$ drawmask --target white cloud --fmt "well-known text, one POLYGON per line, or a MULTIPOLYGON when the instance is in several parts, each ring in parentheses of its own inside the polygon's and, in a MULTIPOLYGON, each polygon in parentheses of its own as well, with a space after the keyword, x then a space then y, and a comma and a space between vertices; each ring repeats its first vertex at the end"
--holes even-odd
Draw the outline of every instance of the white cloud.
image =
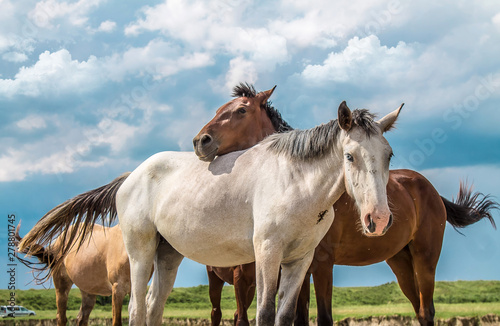
POLYGON ((336 1, 320 0, 304 1, 282 1, 279 8, 280 16, 270 22, 270 30, 286 38, 291 45, 303 48, 309 47, 330 48, 337 45, 341 41, 352 35, 363 37, 373 34, 377 34, 397 23, 399 15, 403 6, 399 0, 389 2, 380 0, 363 2, 356 2, 345 0, 336 1))
POLYGON ((66 49, 51 53, 46 51, 39 55, 39 60, 31 67, 22 67, 13 79, 0 79, 0 96, 10 97, 18 94, 35 97, 40 95, 49 96, 53 94, 70 93, 82 93, 94 89, 103 82, 103 69, 95 56, 90 56, 88 60, 80 62, 76 60, 72 60, 71 55, 66 49))
POLYGON ((132 137, 140 130, 140 126, 132 126, 122 122, 107 118, 105 118, 99 122, 96 129, 91 130, 91 133, 88 134, 88 142, 94 146, 99 146, 104 144, 109 145, 113 153, 117 153, 121 151, 127 144, 132 137))
POLYGON ((225 6, 217 1, 206 2, 202 1, 185 1, 175 0, 166 2, 153 7, 147 7, 143 8, 144 17, 129 25, 125 30, 125 35, 136 36, 145 31, 158 31, 170 38, 180 40, 195 51, 228 54, 232 56, 246 56, 264 70, 273 70, 276 64, 283 63, 290 59, 287 50, 286 38, 281 35, 272 32, 265 27, 240 24, 247 12, 244 2, 234 6, 229 5, 225 6))
POLYGON ((24 130, 29 130, 42 129, 47 127, 46 122, 44 118, 38 115, 30 115, 16 122, 17 127, 24 130))
MULTIPOLYGON (((95 126, 85 127, 72 119, 54 115, 49 118, 57 122, 50 131, 49 135, 27 142, 2 149, 2 155, 0 155, 0 182, 24 180, 28 176, 32 174, 52 174, 71 173, 83 167, 100 167, 119 157, 127 149, 127 145, 139 134, 149 132, 151 123, 146 121, 137 126, 129 125, 123 122, 105 117, 95 126), (103 147, 109 147, 109 151, 104 155, 92 154, 92 149, 103 147)), ((45 117, 31 115, 15 123, 18 127, 27 130, 46 128, 45 117)))
POLYGON ((499 32, 500 30, 500 12, 498 13, 492 18, 492 22, 498 30, 499 32))
POLYGON ((105 0, 81 0, 71 3, 64 1, 61 2, 57 0, 47 0, 38 2, 33 10, 29 12, 28 16, 33 23, 42 28, 53 28, 53 21, 60 18, 65 18, 69 24, 76 26, 83 26, 88 20, 87 14, 105 0))
POLYGON ((471 166, 466 166, 456 167, 452 166, 448 167, 423 170, 421 173, 434 185, 438 192, 447 198, 456 198, 459 188, 460 181, 467 182, 470 187, 470 184, 474 186, 475 191, 479 191, 485 194, 490 194, 498 200, 500 197, 500 192, 498 189, 497 178, 493 176, 500 176, 500 165, 475 165, 471 166))
POLYGON ((202 52, 187 52, 172 44, 155 38, 143 47, 131 48, 123 53, 101 58, 90 55, 87 61, 73 60, 68 50, 64 49, 54 52, 46 51, 39 55, 39 59, 33 66, 20 68, 17 74, 11 79, 0 79, 0 96, 9 98, 16 95, 23 95, 32 97, 45 96, 51 96, 55 94, 70 94, 75 93, 79 94, 92 91, 107 81, 121 82, 127 76, 151 75, 155 78, 165 78, 179 73, 183 71, 213 65, 214 61, 210 54, 202 52))
POLYGON ((303 48, 311 46, 316 46, 322 48, 330 48, 336 45, 337 43, 334 36, 333 31, 324 30, 321 26, 326 26, 319 18, 319 11, 315 10, 304 13, 304 17, 299 17, 292 20, 277 20, 270 23, 270 27, 272 31, 284 37, 293 45, 303 48))
POLYGON ((146 73, 151 74, 157 78, 164 78, 179 73, 180 71, 198 68, 208 66, 214 64, 214 60, 209 54, 201 52, 185 53, 177 46, 159 39, 154 39, 145 46, 138 48, 131 48, 124 52, 105 59, 105 65, 111 79, 117 81, 122 80, 126 75, 132 74, 146 73))
POLYGON ((238 57, 230 60, 230 67, 225 77, 225 82, 224 87, 216 87, 220 90, 225 94, 230 93, 233 87, 243 81, 247 82, 251 84, 255 84, 258 79, 258 74, 254 62, 246 60, 242 57, 238 57))
POLYGON ((25 61, 25 56, 29 54, 33 51, 35 41, 31 35, 25 31, 25 12, 23 11, 28 5, 24 2, 17 2, 5 0, 0 0, 0 20, 3 24, 0 24, 0 54, 4 53, 1 59, 11 62, 20 62, 25 61))
POLYGON ((380 41, 375 35, 360 39, 355 37, 349 41, 347 46, 341 53, 331 52, 321 65, 307 65, 302 73, 303 78, 310 82, 320 84, 326 81, 331 81, 344 83, 346 82, 356 84, 362 82, 372 82, 378 79, 399 79, 396 77, 407 72, 408 66, 408 62, 412 60, 414 56, 414 50, 404 42, 400 42, 396 47, 381 46, 380 41))
POLYGON ((224 17, 217 16, 217 13, 210 13, 210 2, 192 1, 185 1, 175 0, 173 1, 166 1, 153 7, 145 6, 142 10, 145 18, 129 25, 125 30, 125 35, 137 35, 144 31, 160 31, 191 43, 203 41, 210 33, 210 26, 215 27, 219 26, 224 17))
POLYGON ((16 52, 7 52, 2 55, 2 59, 12 62, 23 62, 28 60, 28 56, 24 53, 16 52))
POLYGON ((105 32, 108 33, 114 31, 116 28, 116 22, 108 20, 107 20, 103 22, 102 22, 98 28, 97 30, 101 32, 105 32))

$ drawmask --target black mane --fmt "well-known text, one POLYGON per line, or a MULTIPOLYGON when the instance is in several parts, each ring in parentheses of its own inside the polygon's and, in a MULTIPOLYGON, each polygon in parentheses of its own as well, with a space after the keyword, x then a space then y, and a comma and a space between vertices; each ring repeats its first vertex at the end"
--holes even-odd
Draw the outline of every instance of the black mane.
MULTIPOLYGON (((284 121, 281 115, 272 105, 272 101, 267 101, 264 107, 268 116, 276 131, 276 132, 280 133, 289 131, 294 129, 285 121, 284 121)), ((252 98, 257 96, 257 93, 253 85, 246 83, 241 83, 233 88, 232 97, 247 97, 252 98)))
POLYGON ((251 98, 256 97, 257 93, 253 85, 246 83, 239 83, 241 84, 237 85, 233 88, 232 97, 247 97, 251 98))

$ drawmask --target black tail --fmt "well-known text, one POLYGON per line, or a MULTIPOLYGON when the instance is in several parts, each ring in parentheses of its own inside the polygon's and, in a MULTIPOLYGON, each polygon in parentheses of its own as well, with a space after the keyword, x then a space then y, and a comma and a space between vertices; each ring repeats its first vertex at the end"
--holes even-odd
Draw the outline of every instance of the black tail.
POLYGON ((36 255, 40 247, 48 247, 54 239, 59 236, 61 237, 61 248, 58 248, 58 252, 49 263, 50 268, 56 267, 73 246, 75 240, 79 239, 78 248, 82 245, 86 238, 91 235, 95 222, 100 218, 109 225, 116 217, 116 194, 119 188, 131 173, 125 173, 108 184, 98 188, 76 196, 59 205, 51 210, 40 219, 33 228, 19 243, 19 251, 23 252, 29 255, 36 255), (74 223, 76 227, 69 228, 74 223))
POLYGON ((496 230, 496 224, 492 216, 491 211, 495 209, 500 209, 500 205, 489 196, 478 192, 473 193, 473 186, 469 187, 465 184, 461 182, 459 192, 457 198, 452 202, 443 197, 441 197, 446 208, 447 216, 447 221, 454 227, 457 232, 461 233, 457 228, 462 228, 475 223, 482 219, 487 218, 496 230))
MULTIPOLYGON (((18 251, 17 258, 20 262, 33 271, 34 278, 37 284, 41 284, 45 282, 50 275, 50 273, 43 273, 49 270, 49 266, 54 259, 54 255, 49 250, 42 246, 34 244, 34 248, 28 250, 18 251), (35 262, 28 259, 19 257, 19 253, 23 254, 27 254, 29 250, 33 253, 30 255, 35 257, 39 260, 35 262)), ((16 228, 15 239, 15 243, 17 247, 22 240, 22 238, 19 234, 20 222, 16 228)))

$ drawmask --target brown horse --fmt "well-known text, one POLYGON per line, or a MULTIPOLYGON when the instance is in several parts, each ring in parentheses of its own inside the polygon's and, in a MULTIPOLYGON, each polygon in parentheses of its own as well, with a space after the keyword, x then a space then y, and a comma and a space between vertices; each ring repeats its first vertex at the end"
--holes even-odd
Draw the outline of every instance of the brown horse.
MULTIPOLYGON (((275 88, 265 91, 256 93, 252 86, 242 84, 235 87, 232 95, 236 98, 222 106, 216 111, 216 115, 193 140, 196 154, 203 160, 212 161, 216 155, 222 155, 229 152, 246 149, 254 145, 267 136, 276 132, 285 132, 293 129, 281 118, 280 113, 273 108, 268 100, 275 88), (234 142, 223 141, 227 139, 239 140, 234 142), (219 139, 217 135, 222 135, 224 140, 219 139), (203 155, 199 150, 203 150, 203 155)), ((253 300, 255 289, 255 263, 251 263, 228 268, 207 266, 207 271, 209 282, 209 293, 212 306, 211 319, 212 325, 219 325, 222 317, 221 307, 220 306, 222 289, 225 282, 234 285, 237 302, 237 310, 234 315, 234 324, 240 326, 249 325, 247 311, 253 300)))
MULTIPOLYGON (((53 280, 56 293, 57 313, 57 326, 63 326, 67 324, 66 311, 69 291, 74 283, 81 291, 82 301, 77 320, 77 325, 87 325, 90 314, 95 304, 97 295, 106 296, 112 296, 112 304, 113 326, 122 325, 121 315, 124 296, 130 293, 131 286, 129 260, 125 249, 121 230, 119 225, 110 228, 95 224, 93 228, 92 236, 87 241, 83 242, 79 250, 75 245, 70 251, 60 265, 50 272, 53 280)), ((58 251, 63 240, 60 236, 53 244, 46 248, 40 246, 35 250, 33 255, 39 259, 43 267, 36 267, 37 264, 21 259, 28 267, 42 271, 49 268, 51 260, 58 251)), ((22 239, 19 235, 19 225, 15 235, 19 243, 22 239)))
POLYGON ((247 312, 254 298, 256 284, 255 267, 255 262, 249 264, 239 265, 234 267, 226 268, 207 266, 207 271, 209 283, 209 294, 212 305, 211 318, 212 325, 219 325, 222 317, 221 306, 220 308, 222 290, 225 282, 234 285, 237 309, 234 315, 234 321, 235 325, 248 325, 248 317, 247 312))
MULTIPOLYGON (((316 250, 313 262, 304 282, 298 304, 295 325, 308 325, 308 311, 310 276, 312 272, 317 297, 319 325, 332 325, 332 273, 334 264, 342 265, 361 266, 377 263, 385 260, 396 275, 400 288, 412 304, 421 325, 432 325, 434 317, 433 297, 436 267, 440 254, 446 221, 454 227, 465 227, 486 217, 495 226, 490 210, 500 207, 496 203, 478 193, 472 194, 471 189, 461 186, 457 200, 453 203, 441 197, 429 181, 416 172, 408 170, 391 171, 387 188, 387 192, 394 218, 394 223, 384 236, 376 238, 366 237, 361 234, 357 221, 359 213, 346 192, 334 205, 336 216, 330 229, 316 250)), ((230 106, 220 108, 213 119, 205 126, 193 140, 196 154, 202 159, 206 160, 228 152, 228 148, 242 149, 255 144, 269 134, 269 129, 264 130, 258 126, 269 125, 270 118, 278 116, 268 103, 261 102, 261 112, 265 108, 272 115, 258 114, 249 115, 245 103, 251 103, 257 98, 263 98, 261 94, 271 92, 275 89, 266 92, 256 93, 252 85, 242 84, 235 88, 234 95, 239 96, 238 100, 241 106, 230 106), (243 128, 247 133, 238 135, 237 128, 243 128), (267 121, 254 121, 261 118, 267 121), (219 153, 218 149, 226 149, 219 153)), ((247 314, 242 312, 240 308, 249 306, 248 297, 253 295, 253 288, 240 288, 249 282, 239 283, 237 277, 241 277, 250 266, 243 267, 238 266, 230 269, 217 268, 217 275, 233 275, 233 282, 226 277, 220 279, 234 284, 238 303, 238 310, 235 316, 235 324, 247 325, 249 320, 240 320, 247 314)), ((218 325, 220 321, 220 304, 214 301, 220 300, 221 281, 214 281, 211 274, 210 279, 210 294, 214 309, 212 313, 212 325, 218 325)), ((275 120, 273 133, 291 129, 287 123, 275 120)), ((251 111, 259 111, 253 107, 251 111)))

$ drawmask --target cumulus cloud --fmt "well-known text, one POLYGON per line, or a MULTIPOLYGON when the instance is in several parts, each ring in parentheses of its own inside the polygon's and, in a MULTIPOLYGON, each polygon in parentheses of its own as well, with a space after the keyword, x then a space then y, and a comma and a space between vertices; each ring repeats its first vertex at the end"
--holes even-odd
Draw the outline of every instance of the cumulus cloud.
POLYGON ((181 48, 169 42, 159 39, 153 39, 146 46, 131 48, 121 54, 117 54, 105 59, 105 65, 111 79, 117 81, 121 81, 127 74, 142 74, 147 73, 159 78, 163 78, 171 76, 185 70, 193 69, 212 65, 214 62, 213 58, 208 54, 203 52, 189 52, 185 53, 181 48))
POLYGON ((28 16, 34 24, 35 24, 39 27, 46 28, 53 28, 53 21, 57 19, 64 18, 69 23, 76 26, 83 26, 88 20, 88 15, 91 10, 99 6, 103 0, 81 0, 72 3, 64 1, 52 0, 39 1, 33 10, 29 12, 28 16))
MULTIPOLYGON (((442 5, 414 4, 378 0, 357 4, 346 0, 332 2, 327 0, 268 2, 256 3, 245 0, 217 1, 171 0, 131 10, 127 15, 135 11, 140 15, 125 28, 126 39, 117 33, 111 42, 109 37, 95 37, 98 32, 109 33, 118 30, 117 23, 98 13, 103 0, 45 0, 31 4, 28 17, 38 28, 37 32, 54 33, 50 48, 63 49, 42 52, 37 59, 29 55, 41 46, 18 34, 14 39, 0 27, 0 51, 2 59, 12 66, 0 80, 0 100, 15 102, 17 95, 53 99, 56 106, 69 95, 93 95, 98 92, 108 104, 121 97, 115 93, 125 92, 137 97, 133 109, 163 107, 163 114, 172 114, 173 122, 185 119, 190 123, 196 119, 177 115, 172 105, 144 99, 144 89, 126 89, 139 85, 143 79, 149 84, 174 86, 178 83, 186 83, 181 73, 193 69, 199 69, 204 81, 190 80, 197 92, 211 85, 214 91, 227 96, 233 86, 242 81, 256 83, 269 80, 292 89, 292 98, 315 114, 324 109, 324 103, 337 102, 337 95, 322 91, 335 84, 344 91, 364 97, 370 108, 392 109, 404 100, 411 111, 411 106, 430 112, 438 112, 436 108, 463 102, 466 94, 473 94, 479 80, 490 72, 497 76, 500 71, 494 64, 498 38, 493 31, 499 20, 493 9, 486 16, 484 8, 476 11, 488 19, 481 20, 482 24, 472 24, 470 20, 458 20, 470 6, 460 7, 447 2, 454 14, 446 29, 435 28, 427 39, 420 30, 430 30, 419 20, 429 10, 440 16, 442 5), (85 47, 61 40, 61 32, 69 26, 69 35, 80 29, 86 32, 85 47), (408 28, 403 32, 398 28, 404 24, 420 26, 408 28), (11 63, 30 62, 25 67, 17 68, 11 63), (109 89, 112 97, 102 95, 109 89), (96 16, 88 19, 95 10, 96 16)), ((99 143, 119 152, 124 148, 120 141, 140 132, 119 118, 130 113, 130 108, 112 108, 97 108, 112 122, 109 126, 117 132, 122 128, 125 134, 111 144, 99 143)), ((52 122, 45 117, 36 115, 31 110, 24 119, 12 119, 11 123, 28 136, 32 130, 41 133, 52 122)), ((5 0, 7 13, 0 11, 0 18, 19 14, 18 5, 5 0)), ((172 130, 177 130, 183 147, 190 147, 190 133, 181 134, 185 127, 177 129, 172 121, 172 130)), ((153 109, 143 109, 149 120, 156 116, 153 109)), ((284 106, 290 111, 296 108, 290 99, 284 106)), ((121 24, 128 19, 124 16, 112 16, 121 24)), ((496 87, 490 98, 498 95, 496 87)), ((208 110, 208 118, 214 113, 208 110)))
POLYGON ((16 122, 16 126, 24 130, 31 130, 42 129, 46 127, 47 125, 45 120, 42 116, 36 115, 30 115, 16 122))
POLYGON ((498 13, 492 18, 492 22, 498 30, 499 32, 500 30, 500 13, 498 13))
POLYGON ((379 39, 376 36, 372 35, 361 39, 355 37, 349 41, 347 47, 341 52, 331 52, 321 65, 307 65, 302 73, 302 77, 308 81, 315 83, 323 83, 326 81, 357 83, 381 79, 394 78, 407 70, 408 61, 412 60, 414 56, 414 50, 404 42, 400 42, 396 47, 392 47, 382 46, 379 39))
POLYGON ((131 48, 123 53, 100 58, 91 55, 87 61, 74 60, 68 50, 64 49, 54 52, 44 51, 39 57, 38 61, 32 67, 22 67, 12 79, 0 79, 0 96, 9 98, 16 95, 23 95, 33 97, 61 94, 84 93, 92 91, 108 81, 121 82, 127 76, 150 74, 156 78, 165 78, 177 74, 182 71, 211 65, 215 62, 209 54, 201 52, 190 52, 184 53, 180 48, 162 40, 155 39, 143 47, 131 48))
POLYGON ((81 61, 73 60, 70 53, 67 50, 63 49, 53 53, 46 51, 39 55, 39 60, 32 67, 22 67, 13 79, 0 79, 0 96, 9 97, 19 94, 33 97, 40 96, 49 96, 54 94, 75 93, 79 93, 95 89, 102 81, 102 67, 95 56, 90 56, 87 61, 81 61))
POLYGON ((245 81, 251 84, 255 84, 257 82, 258 76, 257 70, 254 63, 252 61, 246 60, 242 57, 238 57, 230 60, 230 67, 225 77, 225 82, 224 87, 216 87, 219 89, 223 90, 224 93, 230 93, 233 87, 243 81, 245 81))
POLYGON ((371 35, 376 35, 389 28, 399 24, 399 16, 405 5, 399 1, 382 1, 378 0, 366 2, 314 0, 306 2, 291 0, 293 1, 283 1, 277 10, 282 14, 268 24, 273 32, 285 37, 291 46, 302 48, 311 47, 311 46, 325 49, 334 47, 342 41, 355 35, 361 38, 371 35))
POLYGON ((0 54, 3 54, 2 59, 9 62, 17 63, 26 61, 28 55, 31 54, 34 49, 34 45, 36 42, 32 35, 30 35, 23 30, 24 24, 23 17, 23 10, 26 6, 26 3, 14 2, 8 0, 0 1, 0 20, 3 24, 0 24, 0 54))
MULTIPOLYGON (((104 116, 96 126, 84 126, 68 117, 51 115, 50 119, 59 121, 46 136, 33 139, 29 142, 19 143, 2 149, 2 155, 0 155, 0 182, 13 181, 20 181, 32 174, 54 174, 71 173, 83 167, 99 167, 114 159, 125 150, 127 146, 138 133, 147 132, 151 129, 146 122, 139 125, 132 125, 104 116), (109 148, 101 154, 92 154, 93 149, 102 148, 109 148)), ((46 128, 46 117, 31 115, 17 122, 16 127, 28 131, 46 128)))
POLYGON ((114 31, 116 28, 116 22, 108 20, 102 22, 98 28, 97 31, 104 32, 108 33, 114 31))
POLYGON ((235 6, 225 6, 218 1, 205 2, 201 1, 183 1, 175 0, 165 2, 153 7, 146 7, 142 9, 144 17, 129 25, 125 30, 125 35, 136 36, 145 31, 158 31, 169 37, 183 42, 196 51, 230 54, 237 57, 244 56, 253 61, 264 70, 274 69, 275 65, 286 62, 290 58, 287 49, 286 38, 276 33, 271 32, 268 28, 249 25, 245 26, 240 23, 248 11, 244 11, 246 3, 242 2, 235 6))
POLYGON ((2 59, 12 62, 23 62, 28 60, 28 56, 24 53, 18 52, 7 52, 2 55, 2 59))

